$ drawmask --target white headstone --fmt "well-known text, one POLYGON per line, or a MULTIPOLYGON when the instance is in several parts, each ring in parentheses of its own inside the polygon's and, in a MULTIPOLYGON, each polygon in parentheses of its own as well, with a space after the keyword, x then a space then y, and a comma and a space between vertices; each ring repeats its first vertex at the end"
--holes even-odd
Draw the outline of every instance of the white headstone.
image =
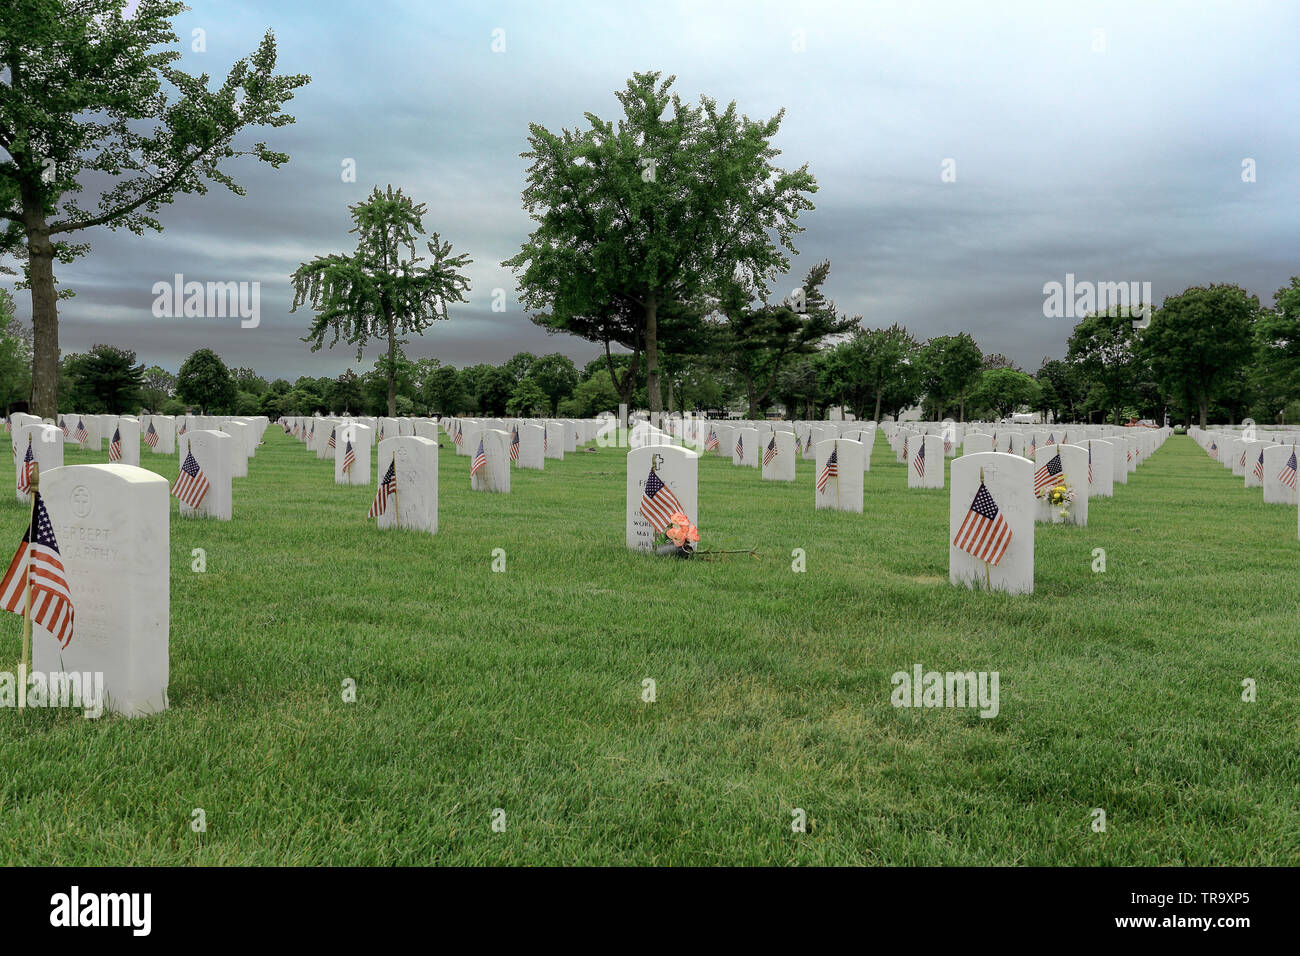
POLYGON ((1263 497, 1265 502, 1297 506, 1297 478, 1296 473, 1298 453, 1296 444, 1269 445, 1265 450, 1263 497))
POLYGON ((544 447, 544 458, 563 460, 565 454, 564 441, 564 427, 562 423, 556 422, 547 422, 545 426, 544 447))
POLYGON ((41 490, 55 533, 75 609, 74 630, 66 648, 40 626, 33 629, 33 670, 40 672, 78 672, 103 673, 104 710, 132 717, 164 711, 168 705, 170 560, 168 482, 161 476, 137 467, 117 464, 63 466, 41 476, 41 490))
POLYGON ((26 501, 30 498, 26 492, 19 490, 19 484, 26 466, 26 456, 29 445, 31 449, 38 476, 42 476, 52 469, 62 466, 64 462, 64 440, 62 431, 58 426, 39 423, 38 419, 36 424, 26 424, 14 427, 12 433, 14 454, 16 495, 19 501, 26 501))
POLYGON ((370 454, 374 431, 368 426, 355 422, 350 422, 336 427, 336 453, 334 461, 334 479, 336 484, 355 485, 370 485, 370 454), (344 467, 347 462, 349 444, 351 448, 353 462, 345 474, 344 467))
POLYGON ((438 446, 436 441, 416 436, 400 436, 386 439, 377 446, 377 475, 380 482, 396 461, 395 469, 397 494, 388 498, 385 511, 376 518, 378 528, 401 528, 436 533, 438 526, 438 446))
POLYGON ((517 467, 538 470, 544 470, 544 462, 545 458, 544 445, 545 427, 531 422, 527 422, 518 426, 519 430, 520 447, 517 462, 517 467))
POLYGON ((977 453, 963 456, 953 461, 950 474, 950 516, 949 539, 950 583, 982 589, 989 588, 1014 594, 1034 592, 1034 517, 1037 506, 1032 491, 1033 465, 1024 457, 999 453, 977 453), (990 521, 971 515, 982 481, 997 511, 990 521), (1003 550, 994 534, 1011 534, 1003 550), (996 564, 979 558, 980 552, 998 560, 996 564), (1006 526, 993 527, 999 517, 1006 526), (974 555, 960 545, 975 548, 974 555), (991 551, 981 552, 987 546, 991 551))
POLYGON ((1114 497, 1114 445, 1109 441, 1097 439, 1087 439, 1084 444, 1091 449, 1092 461, 1091 465, 1093 480, 1089 489, 1089 497, 1114 497))
POLYGON ((699 523, 698 500, 698 453, 679 446, 649 446, 630 450, 626 460, 626 546, 632 550, 652 551, 655 546, 657 533, 668 526, 667 518, 673 511, 681 511, 694 525, 699 523), (646 506, 655 519, 653 523, 641 510, 652 468, 661 489, 651 488, 650 500, 646 506))
POLYGON ((796 468, 795 441, 793 433, 788 431, 777 431, 762 448, 761 478, 771 480, 792 482, 796 480, 796 468))
POLYGON ((248 453, 249 429, 245 423, 231 420, 224 423, 220 430, 230 436, 231 474, 233 478, 248 477, 248 453))
POLYGON ((509 433, 498 429, 483 429, 479 434, 479 442, 476 442, 471 463, 471 490, 504 493, 510 493, 509 433), (472 470, 481 447, 486 462, 476 471, 472 470))
POLYGON ((861 443, 845 439, 831 438, 815 444, 814 497, 816 509, 828 508, 859 513, 863 512, 864 499, 863 462, 864 447, 861 443), (828 474, 826 466, 834 455, 835 461, 834 474, 828 474))
POLYGON ((751 467, 759 465, 760 461, 758 456, 759 438, 757 429, 750 427, 742 427, 735 430, 732 439, 732 465, 751 467))
POLYGON ((993 440, 991 435, 971 432, 966 434, 962 446, 963 454, 971 454, 988 453, 993 450, 993 440))
POLYGON ((1087 449, 1077 445, 1045 444, 1036 449, 1035 476, 1041 469, 1049 467, 1059 453, 1061 470, 1059 474, 1051 476, 1052 488, 1063 484, 1073 491, 1074 500, 1067 505, 1054 506, 1049 503, 1046 489, 1038 500, 1037 521, 1048 523, 1069 523, 1086 527, 1088 514, 1087 449))
MULTIPOLYGON (((120 438, 121 458, 117 463, 129 465, 139 466, 140 462, 141 428, 137 420, 127 417, 118 418, 114 431, 120 438)), ((110 449, 111 445, 112 434, 110 434, 110 449)))
POLYGON ((938 435, 924 435, 911 438, 909 444, 909 455, 907 469, 907 488, 943 489, 944 485, 945 459, 943 438, 938 435))
POLYGON ((1271 443, 1261 440, 1245 441, 1244 446, 1246 459, 1243 471, 1245 488, 1262 488, 1264 484, 1265 472, 1264 452, 1271 443))
POLYGON ((179 439, 177 453, 179 463, 183 465, 188 453, 192 453, 209 485, 209 489, 196 510, 192 509, 183 502, 179 502, 179 514, 184 517, 210 517, 222 520, 231 520, 233 515, 232 480, 233 438, 225 432, 205 429, 194 429, 179 439))

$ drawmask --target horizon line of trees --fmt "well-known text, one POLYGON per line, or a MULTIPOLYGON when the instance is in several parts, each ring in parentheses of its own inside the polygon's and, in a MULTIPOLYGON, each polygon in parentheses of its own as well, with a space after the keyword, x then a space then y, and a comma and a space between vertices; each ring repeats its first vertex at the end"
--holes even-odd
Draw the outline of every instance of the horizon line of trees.
MULTIPOLYGON (((862 420, 892 418, 919 405, 927 418, 998 419, 1020 411, 1040 412, 1061 421, 1121 423, 1134 418, 1196 422, 1253 420, 1274 423, 1300 422, 1300 278, 1293 277, 1268 308, 1236 285, 1196 286, 1165 300, 1142 329, 1136 315, 1116 309, 1087 316, 1072 329, 1064 359, 1045 357, 1032 375, 1000 353, 983 353, 969 332, 918 340, 903 325, 869 329, 840 318, 832 305, 815 294, 800 313, 788 301, 754 316, 754 335, 769 346, 750 350, 715 318, 689 352, 670 330, 659 359, 667 410, 734 411, 759 418, 778 408, 788 417, 820 418, 829 406, 843 406, 862 420), (808 327, 839 329, 832 345, 806 338, 808 327)), ((625 402, 633 408, 649 407, 648 373, 636 354, 601 354, 580 368, 560 352, 541 356, 521 351, 499 365, 480 363, 459 368, 432 358, 381 357, 361 375, 349 368, 338 375, 267 379, 251 368, 229 368, 211 349, 198 349, 175 374, 157 365, 144 366, 132 351, 98 343, 85 353, 66 354, 59 363, 59 411, 182 413, 186 411, 269 416, 331 412, 377 415, 449 415, 589 417, 625 402)), ((0 289, 0 402, 6 414, 23 403, 30 377, 30 333, 14 317, 12 297, 0 289)))

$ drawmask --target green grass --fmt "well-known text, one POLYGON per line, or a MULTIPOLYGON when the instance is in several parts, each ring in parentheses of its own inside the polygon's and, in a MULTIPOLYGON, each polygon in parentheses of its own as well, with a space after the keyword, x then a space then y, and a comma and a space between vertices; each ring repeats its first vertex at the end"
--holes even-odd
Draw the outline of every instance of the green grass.
MULTIPOLYGON (((877 441, 863 515, 813 511, 812 462, 801 462, 796 485, 773 484, 711 456, 700 465, 701 526, 705 547, 757 547, 762 558, 683 562, 630 553, 623 546, 624 451, 607 448, 513 475, 510 496, 470 493, 467 458, 442 449, 440 533, 380 532, 364 518, 374 489, 335 487, 331 467, 271 427, 246 479, 236 479, 233 523, 172 519, 170 711, 152 718, 86 720, 72 712, 0 710, 0 863, 21 864, 1294 864, 1300 861, 1300 680, 1297 676, 1300 558, 1295 509, 1267 505, 1184 437, 1174 437, 1110 499, 1092 501, 1089 528, 1038 526, 1034 596, 975 593, 947 584, 948 491, 910 491, 883 438, 877 441), (927 669, 1000 671, 1001 715, 987 721, 974 710, 892 708, 890 674, 918 663, 927 669), (204 808, 209 829, 200 838, 189 829, 192 809, 204 808), (807 810, 810 832, 791 832, 791 808, 807 810), (207 550, 207 573, 191 572, 191 548, 207 550), (790 570, 794 547, 807 550, 807 574, 790 570), (1107 832, 1091 832, 1092 808, 1106 810, 1107 832), (1258 702, 1241 701, 1245 677, 1258 681, 1258 702), (1093 548, 1106 549, 1107 572, 1092 573, 1093 548), (641 701, 643 678, 657 681, 657 702, 641 701), (340 699, 344 678, 357 681, 357 702, 340 699), (506 550, 507 571, 491 571, 493 548, 506 550), (506 810, 506 832, 492 831, 491 812, 506 810)), ((10 494, 0 496, 0 561, 21 535, 26 513, 10 494)), ((2 614, 0 669, 17 667, 21 619, 2 614)), ((177 460, 144 452, 145 464, 174 479, 177 460)), ((68 464, 107 460, 70 448, 68 464)))

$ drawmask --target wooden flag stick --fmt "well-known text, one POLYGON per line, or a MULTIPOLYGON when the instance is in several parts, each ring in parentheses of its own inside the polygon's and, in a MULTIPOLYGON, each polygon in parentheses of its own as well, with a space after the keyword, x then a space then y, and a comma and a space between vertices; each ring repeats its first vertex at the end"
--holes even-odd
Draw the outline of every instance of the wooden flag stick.
POLYGON ((26 578, 20 672, 19 679, 23 686, 19 689, 18 703, 20 712, 25 708, 25 691, 31 639, 32 609, 32 589, 31 574, 34 536, 31 530, 35 528, 37 495, 39 487, 39 469, 37 464, 33 461, 29 492, 31 501, 27 553, 26 578))
MULTIPOLYGON (((991 591, 991 583, 990 566, 989 562, 986 560, 984 561, 986 574, 986 590, 991 591)), ((985 479, 983 466, 980 470, 980 479, 981 485, 984 485, 985 479)))

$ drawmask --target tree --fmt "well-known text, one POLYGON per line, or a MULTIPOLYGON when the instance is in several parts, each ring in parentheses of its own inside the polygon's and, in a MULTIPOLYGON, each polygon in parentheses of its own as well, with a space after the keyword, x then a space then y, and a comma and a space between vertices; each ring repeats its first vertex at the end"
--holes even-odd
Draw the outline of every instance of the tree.
POLYGON ((426 242, 430 263, 415 253, 416 238, 424 235, 423 218, 427 207, 389 186, 385 194, 376 186, 368 201, 349 206, 358 240, 355 255, 330 254, 301 265, 291 278, 296 293, 291 311, 308 302, 316 313, 307 338, 315 352, 322 347, 327 332, 334 332, 330 348, 341 339, 357 347, 358 361, 371 337, 387 340, 387 356, 381 360, 388 377, 388 416, 396 416, 397 380, 403 335, 420 334, 434 321, 448 319, 447 304, 463 301, 470 280, 459 271, 472 262, 465 254, 452 256, 450 242, 442 242, 437 232, 426 242))
POLYGON ((363 408, 363 395, 360 379, 351 368, 344 370, 335 381, 328 400, 335 411, 341 412, 350 412, 363 408))
POLYGON ((528 352, 518 352, 501 366, 512 375, 516 382, 521 382, 528 375, 534 364, 538 360, 536 356, 528 352))
POLYGON ((970 402, 974 407, 991 409, 999 419, 1007 417, 1024 406, 1034 406, 1040 399, 1041 390, 1036 380, 1022 371, 1004 366, 984 370, 981 374, 979 383, 970 396, 970 402))
POLYGON ((880 422, 882 412, 894 408, 900 410, 916 403, 920 396, 920 346, 912 335, 902 326, 895 324, 886 329, 860 329, 846 342, 836 347, 828 361, 831 380, 841 384, 835 399, 849 404, 860 417, 865 413, 867 401, 871 402, 874 409, 871 420, 880 422))
POLYGON ((561 413, 576 418, 591 418, 602 412, 616 412, 620 397, 613 384, 609 371, 603 367, 577 385, 571 398, 562 403, 560 409, 561 413))
POLYGON ((71 293, 56 290, 54 260, 66 263, 88 251, 89 244, 68 242, 72 234, 97 226, 162 231, 155 214, 179 194, 203 193, 215 182, 242 196, 244 191, 221 167, 225 160, 248 154, 277 168, 289 158, 259 142, 237 150, 234 141, 244 129, 293 123, 282 107, 310 78, 304 75, 275 75, 276 44, 269 30, 253 56, 236 61, 219 89, 209 90, 207 75, 192 77, 176 68, 178 40, 169 21, 187 9, 180 0, 141 0, 128 15, 121 0, 17 0, 7 5, 0 33, 0 144, 9 156, 0 166, 0 251, 24 259, 25 286, 31 293, 34 336, 32 403, 35 415, 51 417, 56 413, 59 357, 57 299, 71 293), (87 182, 103 183, 96 210, 83 209, 75 200, 87 182))
POLYGON ((174 395, 177 382, 176 376, 156 365, 147 368, 143 375, 142 389, 143 401, 146 407, 153 413, 158 413, 165 401, 174 395))
POLYGON ((1076 367, 1090 405, 1111 411, 1113 424, 1120 424, 1120 409, 1135 397, 1135 385, 1141 364, 1136 345, 1137 332, 1132 324, 1138 316, 1132 306, 1115 306, 1105 312, 1088 315, 1076 325, 1068 341, 1067 361, 1076 367))
POLYGON ((1300 393, 1300 277, 1292 277, 1289 285, 1278 289, 1274 296, 1274 309, 1262 311, 1256 324, 1256 355, 1254 383, 1258 394, 1258 401, 1268 409, 1269 419, 1276 418, 1300 393))
POLYGON ((31 330, 18 320, 15 313, 13 297, 6 290, 0 289, 0 406, 7 417, 14 404, 25 401, 29 398, 31 381, 30 375, 32 355, 31 330))
POLYGON ((550 414, 554 416, 557 412, 560 401, 572 394, 578 382, 577 370, 571 359, 559 353, 552 353, 537 359, 533 362, 525 380, 532 379, 545 395, 550 414))
POLYGON ((964 420, 966 397, 978 382, 982 364, 982 353, 972 337, 967 332, 953 336, 940 336, 929 340, 921 351, 920 360, 924 389, 935 411, 935 420, 941 419, 946 408, 955 403, 959 405, 959 419, 964 420))
POLYGON ((425 389, 425 399, 434 413, 444 416, 456 414, 464 410, 466 399, 459 371, 451 366, 442 366, 434 372, 425 389))
POLYGON ((687 303, 722 287, 740 272, 765 296, 767 280, 787 270, 798 213, 813 206, 808 198, 817 185, 805 166, 791 173, 772 165, 778 153, 771 145, 784 112, 759 123, 739 115, 734 102, 721 112, 711 98, 701 96, 700 107, 689 106, 669 90, 676 78, 636 72, 617 95, 625 115, 616 125, 587 112, 588 130, 553 133, 538 124, 530 124, 529 150, 522 155, 531 161, 522 200, 537 225, 519 254, 504 263, 520 274, 521 299, 526 307, 546 309, 550 327, 645 351, 649 410, 662 412, 658 320, 660 307, 668 303, 687 303))
POLYGON ((711 346, 722 366, 735 373, 746 388, 749 419, 765 418, 767 404, 783 366, 794 356, 812 354, 826 338, 848 332, 859 325, 861 317, 841 317, 833 303, 824 297, 822 287, 830 271, 830 261, 823 261, 809 269, 797 299, 788 298, 775 305, 752 303, 752 290, 746 283, 732 283, 718 305, 720 319, 713 322, 711 346))
POLYGON ((506 407, 507 414, 512 416, 529 417, 545 412, 551 406, 551 400, 539 383, 530 377, 526 377, 516 385, 506 407))
POLYGON ((139 410, 142 400, 144 367, 136 364, 136 352, 96 343, 86 354, 77 357, 70 367, 74 377, 74 392, 78 400, 78 410, 96 414, 134 413, 139 410))
POLYGON ((1190 406, 1199 410, 1199 427, 1206 428, 1209 407, 1252 357, 1256 319, 1260 311, 1258 299, 1236 286, 1211 284, 1207 287, 1192 287, 1179 295, 1166 298, 1142 334, 1142 348, 1157 381, 1166 392, 1187 397, 1190 406))
POLYGON ((268 382, 251 368, 235 368, 232 373, 235 379, 237 387, 241 391, 247 392, 259 397, 266 392, 269 387, 268 382))
POLYGON ((177 396, 189 405, 211 412, 221 413, 230 409, 236 401, 236 383, 228 368, 218 355, 210 349, 202 348, 192 353, 181 366, 177 378, 177 396))

